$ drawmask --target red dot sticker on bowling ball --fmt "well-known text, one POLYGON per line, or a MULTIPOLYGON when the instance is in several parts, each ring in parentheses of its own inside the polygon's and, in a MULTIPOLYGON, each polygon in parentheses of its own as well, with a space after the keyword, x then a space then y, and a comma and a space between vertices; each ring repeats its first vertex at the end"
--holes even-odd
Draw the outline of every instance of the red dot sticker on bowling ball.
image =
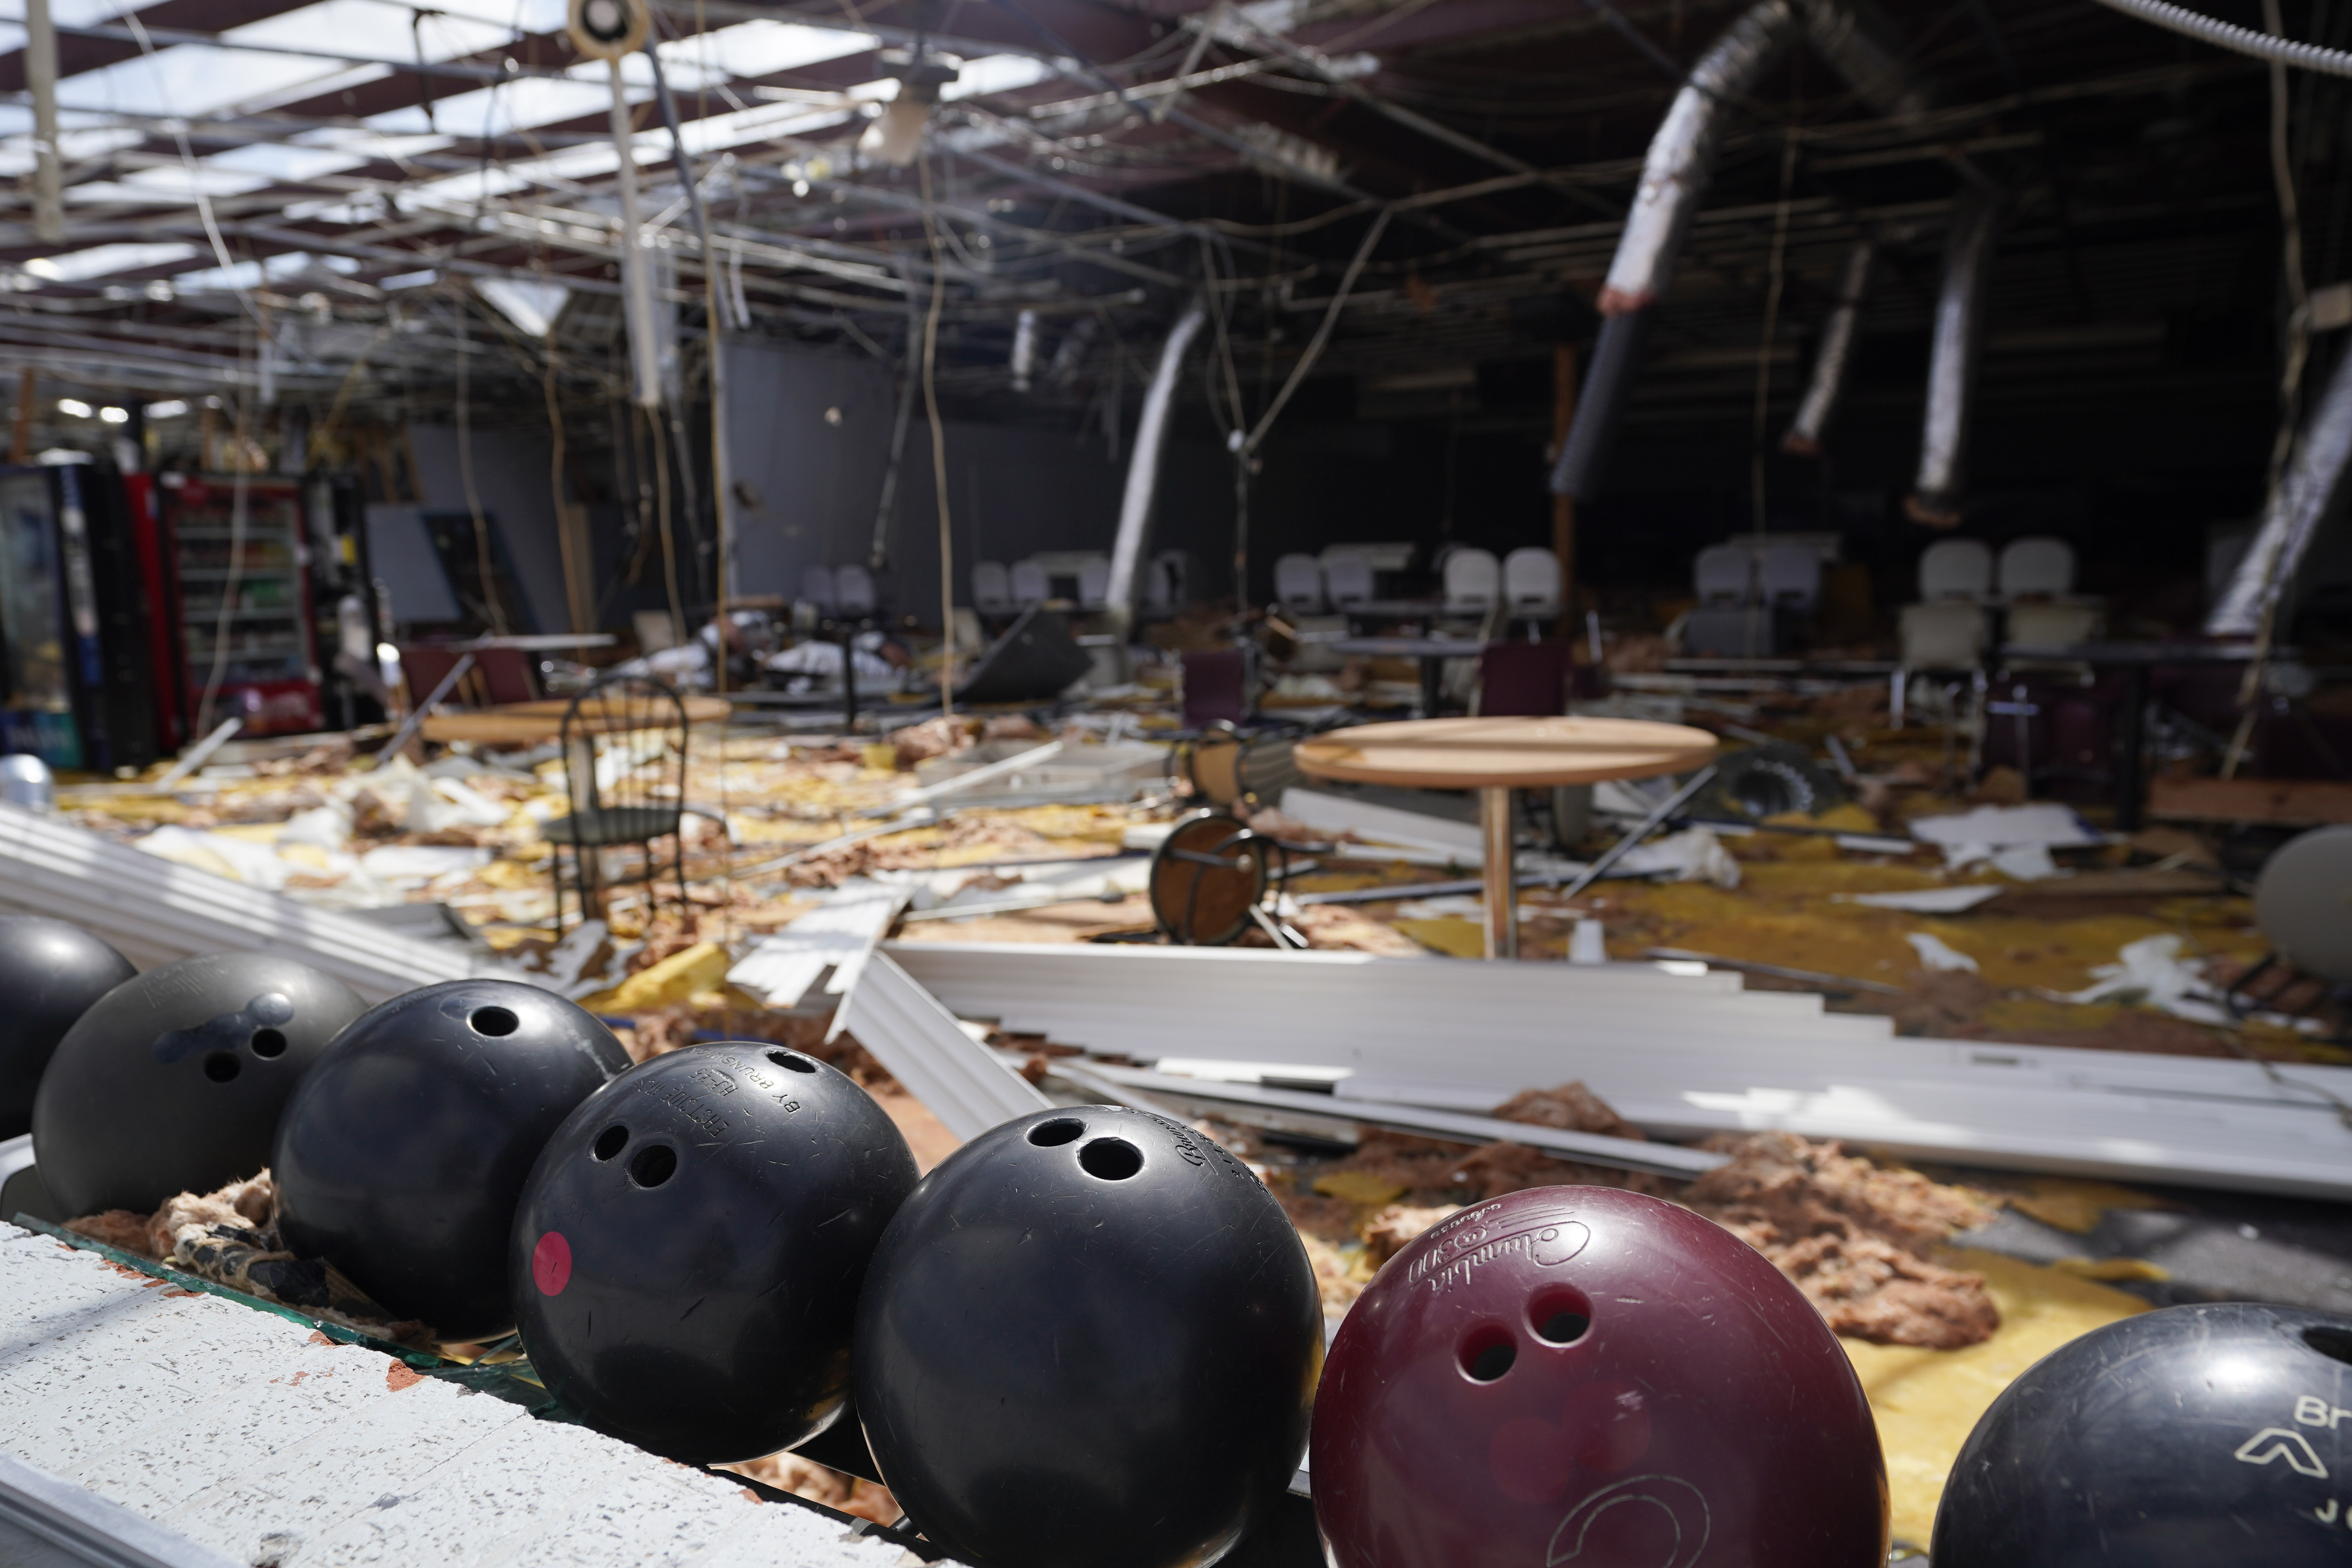
POLYGON ((543 1295, 552 1297, 561 1294, 568 1284, 572 1266, 572 1253, 568 1241, 560 1232, 549 1231, 543 1235, 534 1247, 531 1258, 531 1268, 534 1283, 543 1295))

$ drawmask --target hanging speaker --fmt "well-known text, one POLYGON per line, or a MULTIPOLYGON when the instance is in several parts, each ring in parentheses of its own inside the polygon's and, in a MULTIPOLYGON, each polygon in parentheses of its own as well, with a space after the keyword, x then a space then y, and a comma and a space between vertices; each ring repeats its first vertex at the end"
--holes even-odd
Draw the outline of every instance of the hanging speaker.
POLYGON ((650 16, 646 0, 569 0, 567 28, 575 48, 589 58, 613 60, 635 52, 643 47, 649 33, 650 16))

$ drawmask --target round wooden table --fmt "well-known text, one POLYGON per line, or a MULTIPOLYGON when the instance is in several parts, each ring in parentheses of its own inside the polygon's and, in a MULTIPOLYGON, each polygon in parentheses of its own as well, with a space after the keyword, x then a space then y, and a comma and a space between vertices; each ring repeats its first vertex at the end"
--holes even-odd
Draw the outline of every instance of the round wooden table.
POLYGON ((1511 791, 1639 778, 1693 771, 1715 761, 1718 748, 1715 736, 1696 728, 1642 721, 1572 717, 1521 718, 1496 717, 1426 720, 1361 726, 1330 732, 1298 744, 1296 763, 1309 777, 1407 787, 1477 790, 1480 796, 1484 858, 1486 946, 1488 958, 1515 957, 1517 950, 1511 791))
MULTIPOLYGON (((557 740, 572 699, 557 698, 499 705, 470 711, 429 713, 420 723, 424 739, 443 743, 460 740, 482 744, 526 746, 557 740)), ((730 704, 722 697, 690 694, 680 699, 688 727, 724 722, 730 711, 730 704)), ((609 715, 597 711, 593 704, 583 709, 578 729, 603 734, 646 724, 641 709, 609 715)))

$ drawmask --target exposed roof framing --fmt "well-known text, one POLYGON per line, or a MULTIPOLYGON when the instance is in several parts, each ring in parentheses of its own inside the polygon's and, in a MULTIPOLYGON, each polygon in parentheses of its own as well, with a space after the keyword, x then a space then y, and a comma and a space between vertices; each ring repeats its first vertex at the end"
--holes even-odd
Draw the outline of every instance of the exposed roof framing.
MULTIPOLYGON (((887 0, 868 7, 656 0, 663 55, 712 227, 718 282, 761 333, 898 353, 910 303, 941 290, 940 387, 952 398, 1001 395, 1016 316, 1108 321, 1068 374, 1042 382, 1027 407, 1073 410, 1101 395, 1113 364, 1202 289, 1220 304, 1223 350, 1279 384, 1380 209, 1393 209, 1317 374, 1387 374, 1540 354, 1603 273, 1649 138, 1686 64, 1743 8, 1744 0, 887 0), (930 184, 862 154, 858 138, 897 89, 880 51, 917 46, 956 56, 962 71, 929 120, 930 184)), ((603 67, 571 54, 558 0, 58 0, 68 241, 35 240, 29 183, 0 199, 0 361, 90 385, 370 397, 379 384, 412 393, 449 378, 462 349, 478 386, 548 373, 536 333, 456 322, 499 282, 616 296, 619 237, 603 67)), ((1891 262, 1875 329, 1922 324, 1958 157, 2022 194, 1997 271, 1993 350, 2091 365, 2072 351, 2021 348, 2095 328, 2138 342, 2199 315, 2269 312, 2265 73, 2079 0, 1883 0, 1913 64, 1940 85, 1936 109, 1903 119, 1875 114, 1815 64, 1793 59, 1746 101, 1657 336, 1645 405, 1730 406, 1751 393, 1758 355, 1796 360, 1856 237, 1875 235, 1891 262), (1787 273, 1783 321, 1759 339, 1768 258, 1779 243, 1787 273)), ((700 332, 705 264, 642 60, 627 69, 646 205, 688 341, 700 332)), ((21 51, 0 51, 0 165, 21 175, 32 163, 21 51)), ((609 365, 559 347, 557 374, 583 394, 610 391, 609 365)), ((2306 134, 2301 150, 2314 184, 2342 177, 2327 138, 2306 134)), ((2315 279, 2343 260, 2340 224, 2313 231, 2315 279)), ((2305 126, 2336 100, 2340 83, 2298 83, 2305 126)))

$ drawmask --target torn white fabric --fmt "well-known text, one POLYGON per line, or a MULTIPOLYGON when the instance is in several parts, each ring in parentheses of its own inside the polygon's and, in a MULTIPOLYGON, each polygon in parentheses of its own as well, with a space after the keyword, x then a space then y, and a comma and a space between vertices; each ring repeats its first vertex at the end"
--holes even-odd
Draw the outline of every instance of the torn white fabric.
POLYGON ((1906 939, 1917 954, 1923 966, 1932 971, 1977 972, 1979 966, 1975 959, 1950 947, 1930 932, 1907 932, 1906 939))
POLYGON ((2104 841, 2069 808, 2053 803, 2017 806, 1980 806, 1969 812, 1917 818, 1909 825, 1914 838, 1943 849, 1948 868, 1955 869, 1992 859, 2003 850, 2028 846, 2053 847, 2095 846, 2104 841))
POLYGON ((2056 865, 2046 844, 2029 844, 2004 848, 1991 856, 1989 862, 1993 869, 2016 880, 2030 881, 2050 879, 2071 874, 2056 865))
POLYGON ((1961 886, 1839 896, 1838 900, 1877 908, 1927 914, 1948 914, 1964 912, 1998 897, 2003 889, 1998 885, 1974 884, 1961 886))
POLYGON ((1620 859, 1615 868, 1619 874, 1631 876, 1672 873, 1678 881, 1706 880, 1724 889, 1737 889, 1741 883, 1740 867, 1713 830, 1705 826, 1696 826, 1640 845, 1620 859))
POLYGON ((2094 984, 2065 997, 2074 1003, 2122 1003, 2152 1006, 2197 1022, 2227 1025, 2231 1018, 2216 1001, 2217 992, 2205 977, 2203 960, 2181 957, 2182 939, 2177 934, 2158 934, 2127 943, 2119 952, 2117 963, 2093 967, 2094 984))

